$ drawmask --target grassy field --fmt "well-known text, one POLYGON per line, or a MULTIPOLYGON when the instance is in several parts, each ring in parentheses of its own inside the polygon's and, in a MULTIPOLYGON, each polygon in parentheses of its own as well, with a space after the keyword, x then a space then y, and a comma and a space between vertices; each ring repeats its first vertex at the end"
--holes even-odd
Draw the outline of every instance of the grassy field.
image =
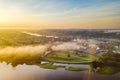
POLYGON ((41 67, 39 68, 49 69, 53 69, 54 70, 58 68, 64 68, 65 70, 72 71, 83 71, 88 70, 88 68, 84 68, 76 67, 72 67, 62 66, 58 66, 54 65, 53 66, 54 62, 48 62, 50 63, 38 64, 36 65, 41 67))
POLYGON ((65 70, 72 71, 83 71, 88 70, 88 68, 84 68, 74 67, 68 67, 66 68, 65 69, 65 70))
POLYGON ((54 63, 53 62, 49 62, 49 63, 40 64, 36 64, 42 68, 49 69, 54 69, 61 68, 65 68, 65 66, 57 66, 53 65, 54 63))
POLYGON ((66 63, 77 63, 75 64, 80 63, 89 63, 93 61, 98 59, 98 57, 97 56, 93 54, 88 54, 90 53, 86 54, 86 53, 81 57, 75 54, 70 54, 70 57, 68 57, 68 53, 54 52, 51 53, 47 55, 47 56, 42 59, 45 60, 53 62, 66 63))

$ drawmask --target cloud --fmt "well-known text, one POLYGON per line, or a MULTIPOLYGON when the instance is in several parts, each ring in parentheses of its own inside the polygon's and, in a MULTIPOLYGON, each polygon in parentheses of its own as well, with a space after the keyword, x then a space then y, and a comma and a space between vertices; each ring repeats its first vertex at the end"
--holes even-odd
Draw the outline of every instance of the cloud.
POLYGON ((70 25, 70 27, 83 28, 79 26, 90 26, 88 27, 95 26, 108 26, 106 27, 119 25, 118 21, 117 23, 118 17, 120 21, 120 5, 120 1, 106 1, 100 0, 96 1, 92 0, 81 1, 65 0, 28 0, 15 0, 11 1, 7 0, 2 0, 0 4, 0 18, 1 24, 5 24, 4 25, 0 25, 3 26, 5 25, 10 26, 31 26, 34 28, 35 26, 46 27, 46 28, 51 27, 58 28, 55 26, 65 26, 61 28, 64 28, 66 25, 68 29, 70 25), (110 18, 111 18, 113 23, 112 22, 110 26, 108 23, 110 18), (99 23, 97 22, 96 24, 96 21, 99 21, 99 23), (30 24, 27 23, 32 23, 30 24), (6 24, 4 23, 8 23, 6 24), (105 22, 107 23, 104 23, 105 22), (95 24, 92 24, 93 23, 95 24))

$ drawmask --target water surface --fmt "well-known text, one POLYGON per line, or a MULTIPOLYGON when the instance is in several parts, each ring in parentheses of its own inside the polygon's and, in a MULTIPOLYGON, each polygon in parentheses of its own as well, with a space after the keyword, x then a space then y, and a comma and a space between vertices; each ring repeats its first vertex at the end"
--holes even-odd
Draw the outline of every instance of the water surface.
MULTIPOLYGON (((82 71, 68 71, 63 68, 52 69, 40 68, 40 66, 34 65, 28 65, 24 64, 22 65, 18 65, 15 67, 14 68, 11 64, 7 64, 4 62, 2 63, 0 63, 0 80, 120 80, 120 73, 116 73, 112 75, 101 74, 97 73, 91 72, 91 67, 88 65, 81 64, 81 65, 65 64, 66 66, 71 66, 85 68, 89 68, 88 70, 82 71)), ((61 65, 57 63, 56 63, 53 65, 61 65)), ((64 64, 60 64, 63 65, 64 65, 64 64)))

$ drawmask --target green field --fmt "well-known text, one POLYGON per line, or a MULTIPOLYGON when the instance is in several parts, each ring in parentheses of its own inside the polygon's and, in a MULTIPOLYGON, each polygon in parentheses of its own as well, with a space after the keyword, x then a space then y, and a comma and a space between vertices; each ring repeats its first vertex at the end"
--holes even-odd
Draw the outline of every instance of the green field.
POLYGON ((96 55, 87 53, 86 55, 86 53, 81 57, 75 54, 71 54, 70 53, 70 57, 68 57, 69 54, 67 53, 57 52, 53 52, 49 54, 42 59, 44 60, 53 62, 66 63, 72 63, 76 64, 83 63, 89 63, 93 61, 98 59, 98 57, 96 55))
POLYGON ((74 67, 68 67, 66 68, 65 69, 65 70, 72 71, 83 71, 88 70, 88 68, 84 68, 74 67))
POLYGON ((54 63, 53 62, 49 62, 49 63, 40 64, 36 64, 42 68, 49 69, 54 69, 61 68, 65 68, 65 66, 57 66, 53 65, 54 63))

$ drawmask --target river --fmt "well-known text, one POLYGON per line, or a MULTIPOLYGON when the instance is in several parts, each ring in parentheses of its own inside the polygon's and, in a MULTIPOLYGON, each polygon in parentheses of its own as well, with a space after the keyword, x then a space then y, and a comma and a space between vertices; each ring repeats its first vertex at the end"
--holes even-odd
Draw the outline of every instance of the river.
POLYGON ((89 65, 83 64, 76 65, 72 64, 67 64, 67 65, 56 63, 53 65, 59 65, 70 66, 75 67, 75 66, 83 68, 84 66, 84 68, 88 68, 88 70, 82 71, 70 71, 66 70, 63 68, 51 69, 41 68, 40 66, 34 65, 20 64, 14 67, 10 64, 8 64, 4 62, 3 62, 1 63, 0 64, 0 80, 120 80, 120 73, 118 73, 111 75, 100 74, 92 72, 91 73, 91 69, 89 65))

